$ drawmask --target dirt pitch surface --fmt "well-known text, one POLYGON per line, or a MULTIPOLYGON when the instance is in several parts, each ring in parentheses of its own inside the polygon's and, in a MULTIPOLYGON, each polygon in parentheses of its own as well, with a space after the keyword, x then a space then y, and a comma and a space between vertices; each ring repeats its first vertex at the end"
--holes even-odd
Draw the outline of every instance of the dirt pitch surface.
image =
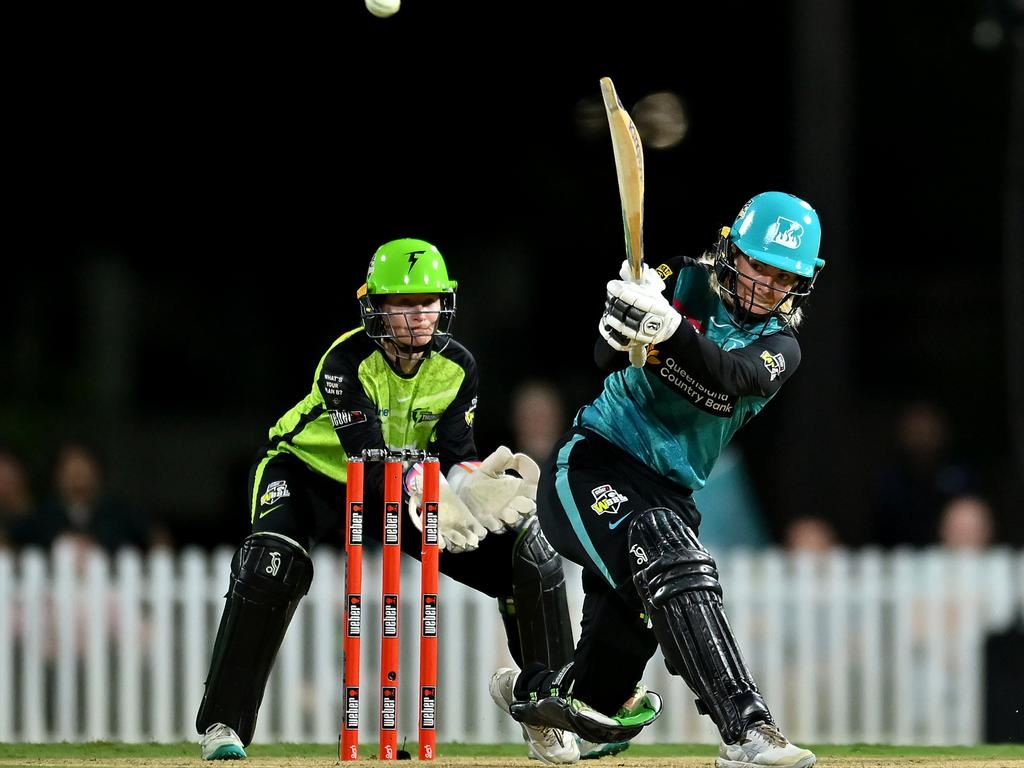
MULTIPOLYGON (((986 759, 940 756, 896 758, 892 757, 830 757, 826 754, 819 754, 817 766, 821 768, 894 768, 898 766, 911 766, 915 768, 1024 768, 1024 758, 1012 759, 1005 757, 986 759)), ((179 766, 212 766, 198 758, 190 759, 173 757, 155 758, 101 759, 0 759, 0 766, 7 768, 26 766, 37 768, 80 766, 91 768, 175 768, 179 766)), ((669 758, 646 757, 622 758, 610 757, 599 760, 580 763, 580 767, 595 768, 713 768, 714 757, 691 757, 669 758)), ((484 757, 439 758, 433 762, 434 768, 539 768, 539 762, 518 758, 484 757)), ((336 764, 335 760, 316 757, 287 758, 277 757, 254 757, 241 762, 219 761, 215 765, 259 768, 327 768, 336 764)), ((383 761, 365 759, 357 762, 355 766, 383 766, 383 761)), ((418 761, 410 761, 404 765, 412 766, 418 761)))

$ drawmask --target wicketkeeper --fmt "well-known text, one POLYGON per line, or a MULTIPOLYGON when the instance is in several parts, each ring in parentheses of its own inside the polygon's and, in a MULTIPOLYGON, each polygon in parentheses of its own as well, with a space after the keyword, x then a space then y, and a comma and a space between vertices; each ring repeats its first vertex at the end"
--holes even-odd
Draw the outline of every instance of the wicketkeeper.
MULTIPOLYGON (((437 248, 423 240, 401 239, 381 245, 371 260, 365 285, 357 292, 363 325, 338 337, 318 363, 310 393, 276 422, 250 471, 250 511, 252 530, 233 557, 229 586, 196 725, 202 735, 202 759, 239 759, 252 738, 267 679, 291 618, 314 577, 310 548, 344 524, 346 457, 370 449, 425 449, 439 457, 442 471, 439 518, 444 554, 439 571, 498 600, 512 656, 520 666, 529 661, 558 666, 570 658, 573 644, 561 560, 546 541, 534 514, 539 469, 534 461, 503 446, 479 462, 473 435, 478 383, 474 357, 452 337, 456 287, 437 248)), ((574 763, 580 755, 575 738, 549 726, 524 726, 532 755, 551 763, 574 763)), ((382 527, 383 463, 366 463, 364 481, 364 534, 379 541, 382 527)), ((421 474, 414 465, 405 472, 405 494, 414 526, 403 526, 401 548, 412 557, 420 557, 421 474)))

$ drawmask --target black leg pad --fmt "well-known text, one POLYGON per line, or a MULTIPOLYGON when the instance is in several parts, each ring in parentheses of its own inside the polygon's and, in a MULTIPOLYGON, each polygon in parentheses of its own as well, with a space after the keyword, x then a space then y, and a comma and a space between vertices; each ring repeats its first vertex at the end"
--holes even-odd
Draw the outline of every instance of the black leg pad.
POLYGON ((540 662, 549 668, 556 669, 568 663, 573 658, 574 646, 562 560, 544 536, 537 518, 533 516, 527 519, 518 532, 513 552, 513 592, 523 663, 540 662))
POLYGON ((630 524, 629 539, 635 586, 649 609, 654 630, 669 669, 681 675, 698 698, 698 710, 711 716, 727 743, 735 743, 750 726, 758 721, 774 722, 741 655, 723 609, 722 594, 715 562, 680 516, 667 508, 653 508, 639 515, 630 524))
POLYGON ((246 747, 251 741, 255 730, 258 712, 273 663, 295 610, 311 584, 313 569, 309 556, 298 543, 277 534, 257 533, 246 538, 232 560, 230 583, 215 643, 204 695, 196 721, 197 731, 203 733, 209 725, 219 722, 232 727, 246 747))

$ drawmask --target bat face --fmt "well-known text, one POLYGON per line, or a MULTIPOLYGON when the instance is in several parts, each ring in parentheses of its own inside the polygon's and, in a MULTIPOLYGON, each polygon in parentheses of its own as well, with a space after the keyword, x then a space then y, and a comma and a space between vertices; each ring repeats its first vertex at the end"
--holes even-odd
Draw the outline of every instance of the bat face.
POLYGON ((627 257, 634 279, 640 279, 643 263, 643 213, 644 191, 644 165, 642 144, 635 126, 627 111, 623 107, 611 79, 606 77, 601 79, 602 94, 608 119, 615 160, 622 212, 627 257))

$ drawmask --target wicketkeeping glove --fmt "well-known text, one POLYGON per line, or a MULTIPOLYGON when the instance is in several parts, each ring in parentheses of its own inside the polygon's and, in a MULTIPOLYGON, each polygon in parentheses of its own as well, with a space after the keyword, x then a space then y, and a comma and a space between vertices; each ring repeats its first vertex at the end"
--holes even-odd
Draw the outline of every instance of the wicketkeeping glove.
MULTIPOLYGON (((476 549, 487 533, 487 529, 478 522, 442 474, 439 478, 439 499, 438 522, 441 539, 440 547, 452 553, 460 553, 476 549)), ((406 473, 405 485, 409 498, 408 512, 413 524, 422 532, 422 491, 423 485, 422 464, 417 463, 406 473)))
POLYGON ((449 482, 477 520, 489 531, 495 532, 514 527, 520 520, 536 513, 536 497, 540 471, 535 461, 521 452, 513 454, 507 446, 501 446, 481 462, 462 462, 451 469, 448 476, 449 482), (511 470, 519 475, 506 474, 511 470))
MULTIPOLYGON (((682 319, 663 294, 665 283, 656 273, 645 264, 640 282, 624 279, 608 281, 606 307, 599 323, 599 332, 613 348, 624 352, 634 345, 657 344, 672 336, 682 319)), ((629 276, 628 267, 625 263, 619 274, 629 276)))

